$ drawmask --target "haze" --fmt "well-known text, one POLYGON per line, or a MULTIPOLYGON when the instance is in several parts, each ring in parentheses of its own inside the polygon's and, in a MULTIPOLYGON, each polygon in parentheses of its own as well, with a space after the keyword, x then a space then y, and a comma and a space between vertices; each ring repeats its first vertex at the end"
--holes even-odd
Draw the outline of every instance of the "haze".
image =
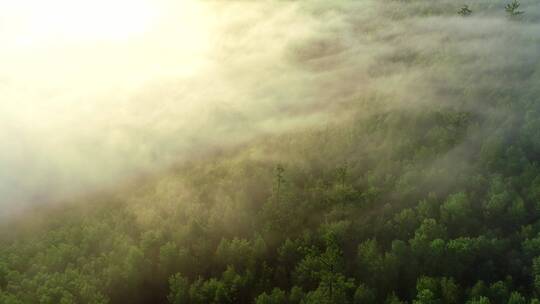
POLYGON ((314 113, 295 117, 297 110, 286 106, 293 104, 302 107, 317 100, 309 97, 314 94, 314 86, 298 87, 299 82, 319 82, 316 78, 290 64, 285 55, 291 41, 302 41, 314 35, 315 20, 311 17, 299 15, 297 4, 285 3, 278 8, 269 3, 253 4, 227 4, 212 2, 175 1, 25 1, 2 1, 0 8, 0 97, 0 138, 3 147, 0 152, 0 200, 4 214, 35 204, 65 199, 71 195, 95 191, 115 184, 134 174, 158 170, 169 164, 217 147, 239 143, 261 132, 278 132, 293 126, 309 124, 314 113), (244 13, 247 7, 253 8, 249 14, 244 13))
MULTIPOLYGON (((538 32, 533 23, 506 20, 498 7, 485 7, 472 18, 464 19, 455 14, 451 2, 444 2, 438 7, 449 7, 447 16, 420 18, 411 13, 430 7, 421 0, 406 6, 395 2, 380 4, 376 1, 351 2, 343 1, 324 2, 166 1, 37 1, 1 1, 0 12, 0 143, 0 201, 4 215, 30 205, 66 199, 73 195, 113 187, 136 175, 155 171, 219 148, 230 147, 264 134, 271 134, 341 120, 341 104, 377 96, 387 105, 412 107, 434 102, 448 104, 456 100, 447 87, 458 88, 466 86, 467 78, 477 77, 478 85, 499 86, 502 80, 486 70, 516 69, 529 65, 538 50, 533 38, 538 32), (433 61, 409 63, 415 60, 414 54, 433 61), (521 45, 512 50, 505 45, 521 45)), ((537 6, 525 1, 529 21, 537 18, 537 6)))

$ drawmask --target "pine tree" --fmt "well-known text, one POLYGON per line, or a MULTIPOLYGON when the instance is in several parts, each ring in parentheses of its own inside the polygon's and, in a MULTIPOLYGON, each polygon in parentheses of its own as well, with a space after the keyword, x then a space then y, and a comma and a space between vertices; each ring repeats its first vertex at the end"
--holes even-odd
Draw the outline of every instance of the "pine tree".
POLYGON ((512 17, 518 16, 524 13, 523 11, 519 11, 520 2, 517 0, 513 0, 513 1, 505 6, 505 11, 512 17))
POLYGON ((468 16, 472 14, 472 10, 467 6, 469 5, 466 5, 462 6, 458 12, 459 15, 464 16, 468 16))

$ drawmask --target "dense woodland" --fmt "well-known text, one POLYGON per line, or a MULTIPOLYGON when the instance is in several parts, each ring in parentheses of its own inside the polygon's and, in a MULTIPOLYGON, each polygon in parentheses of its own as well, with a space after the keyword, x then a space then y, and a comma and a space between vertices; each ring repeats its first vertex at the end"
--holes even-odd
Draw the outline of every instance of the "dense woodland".
POLYGON ((486 71, 472 72, 471 62, 492 60, 489 55, 479 58, 439 51, 391 58, 396 66, 433 65, 433 73, 442 73, 437 67, 454 67, 432 82, 444 79, 444 85, 433 86, 433 96, 441 97, 442 102, 416 102, 414 94, 406 103, 395 102, 400 97, 373 91, 343 105, 347 114, 337 111, 333 119, 311 128, 258 137, 241 146, 213 152, 160 173, 129 182, 119 190, 87 197, 78 201, 35 210, 1 225, 0 238, 0 304, 136 303, 254 303, 258 304, 359 303, 443 303, 540 303, 540 99, 540 62, 527 60, 492 66, 486 71))

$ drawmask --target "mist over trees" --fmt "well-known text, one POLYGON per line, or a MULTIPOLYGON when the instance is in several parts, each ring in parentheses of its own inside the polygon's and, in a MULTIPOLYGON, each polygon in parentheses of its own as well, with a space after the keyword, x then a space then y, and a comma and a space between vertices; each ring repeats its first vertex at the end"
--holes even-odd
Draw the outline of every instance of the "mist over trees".
MULTIPOLYGON (((298 127, 291 121, 279 132, 263 132, 269 125, 279 129, 278 115, 255 125, 262 129, 242 141, 171 165, 157 173, 137 178, 69 203, 39 207, 0 223, 0 304, 135 303, 240 303, 273 304, 356 303, 418 304, 483 303, 540 303, 540 69, 540 4, 529 0, 520 2, 521 19, 506 18, 505 2, 473 1, 467 6, 450 1, 339 1, 298 4, 286 16, 325 19, 324 35, 289 45, 277 56, 295 64, 294 72, 302 74, 294 85, 320 85, 312 90, 286 86, 278 78, 269 89, 286 87, 282 97, 294 96, 317 101, 296 106, 297 113, 311 117, 310 107, 317 107, 316 120, 298 127)), ((284 9, 281 2, 270 2, 273 10, 284 9)), ((221 119, 225 125, 236 119, 221 119)), ((282 105, 295 106, 293 100, 282 105)))

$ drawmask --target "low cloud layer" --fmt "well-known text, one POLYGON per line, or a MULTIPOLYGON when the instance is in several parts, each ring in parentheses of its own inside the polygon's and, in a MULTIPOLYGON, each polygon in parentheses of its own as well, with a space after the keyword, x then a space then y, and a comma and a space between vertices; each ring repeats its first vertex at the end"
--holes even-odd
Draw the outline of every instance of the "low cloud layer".
POLYGON ((533 1, 521 1, 526 14, 518 21, 504 16, 504 3, 482 0, 470 4, 474 15, 464 18, 455 14, 459 6, 452 1, 322 1, 304 2, 272 1, 183 1, 157 1, 155 15, 146 29, 127 34, 77 36, 77 32, 60 29, 49 32, 19 24, 14 11, 24 17, 29 7, 11 8, 0 14, 0 43, 8 47, 0 47, 0 207, 5 215, 34 204, 40 204, 113 186, 139 173, 153 172, 217 148, 227 148, 265 134, 273 134, 320 125, 337 120, 359 101, 368 100, 381 103, 364 111, 379 107, 419 107, 436 104, 443 106, 466 106, 481 114, 486 103, 474 101, 490 97, 482 94, 504 87, 510 81, 538 81, 538 51, 540 6, 533 1), (465 92, 474 81, 474 90, 465 92))

